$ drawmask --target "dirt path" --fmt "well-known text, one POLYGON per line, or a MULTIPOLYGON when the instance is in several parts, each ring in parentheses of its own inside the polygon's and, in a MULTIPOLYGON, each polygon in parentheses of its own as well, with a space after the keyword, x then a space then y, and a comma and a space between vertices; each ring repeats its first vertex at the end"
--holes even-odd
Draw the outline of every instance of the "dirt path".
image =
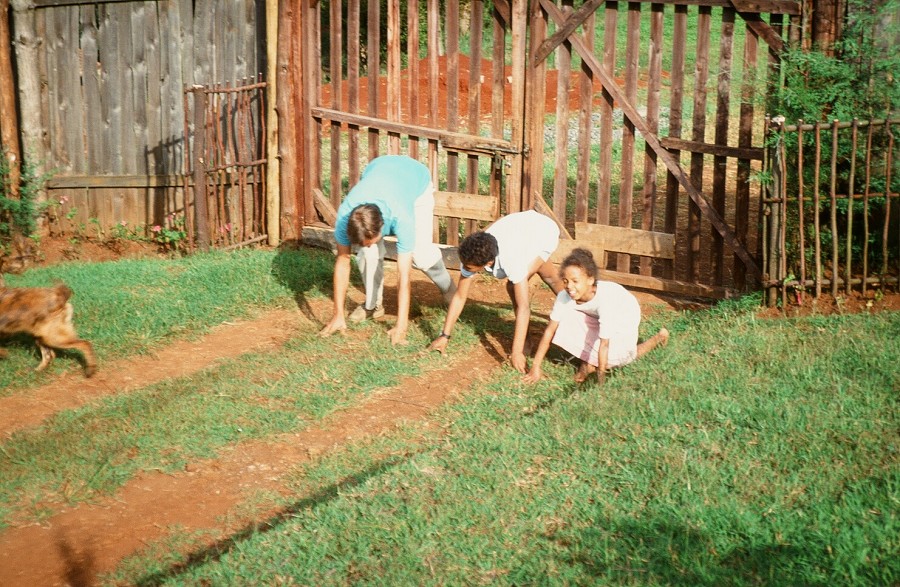
MULTIPOLYGON (((0 585, 91 585, 97 574, 112 570, 123 558, 168 535, 174 526, 181 532, 212 528, 221 540, 253 522, 232 511, 261 489, 287 493, 281 478, 294 467, 339 445, 390 429, 404 421, 425 419, 431 410, 465 390, 497 366, 496 354, 503 351, 479 346, 471 354, 456 358, 445 368, 428 374, 427 379, 407 378, 394 387, 376 391, 360 405, 330 417, 322 425, 276 439, 242 443, 229 448, 220 458, 191 464, 183 474, 146 473, 139 475, 114 496, 57 513, 39 525, 9 528, 0 535, 0 585), (455 364, 465 360, 466 370, 455 364)), ((186 364, 166 375, 163 369, 137 377, 129 364, 130 376, 112 375, 104 383, 91 390, 80 389, 72 399, 41 404, 30 411, 32 422, 50 414, 55 410, 113 390, 113 379, 134 387, 185 372, 186 364)), ((231 335, 246 341, 247 323, 223 329, 192 345, 180 344, 161 352, 153 362, 165 362, 166 357, 178 356, 176 347, 196 351, 195 369, 223 357, 208 350, 232 348, 219 346, 231 335)), ((277 344, 287 338, 293 318, 280 311, 250 323, 265 341, 261 346, 277 344)), ((245 347, 230 351, 236 354, 249 350, 245 347)), ((93 384, 81 384, 80 388, 94 388, 93 384)))

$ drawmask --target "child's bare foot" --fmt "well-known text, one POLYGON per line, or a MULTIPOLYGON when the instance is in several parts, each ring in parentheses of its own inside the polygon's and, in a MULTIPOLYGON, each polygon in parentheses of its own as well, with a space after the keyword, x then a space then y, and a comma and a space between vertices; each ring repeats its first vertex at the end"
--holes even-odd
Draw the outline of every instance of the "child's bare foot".
POLYGON ((586 361, 582 361, 581 365, 577 371, 573 380, 577 383, 581 383, 587 380, 588 377, 595 372, 596 372, 597 368, 586 361))
POLYGON ((668 330, 664 327, 659 330, 658 336, 660 337, 660 341, 659 346, 662 347, 666 346, 669 339, 670 334, 668 330))

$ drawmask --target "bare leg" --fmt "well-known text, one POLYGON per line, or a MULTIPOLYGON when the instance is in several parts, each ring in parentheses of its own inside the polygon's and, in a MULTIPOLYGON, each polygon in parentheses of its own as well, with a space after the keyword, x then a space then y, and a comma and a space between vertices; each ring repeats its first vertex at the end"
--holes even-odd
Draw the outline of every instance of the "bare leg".
POLYGON ((659 346, 663 347, 667 344, 669 337, 669 331, 663 327, 659 332, 647 340, 637 345, 637 358, 639 358, 648 352, 659 346))

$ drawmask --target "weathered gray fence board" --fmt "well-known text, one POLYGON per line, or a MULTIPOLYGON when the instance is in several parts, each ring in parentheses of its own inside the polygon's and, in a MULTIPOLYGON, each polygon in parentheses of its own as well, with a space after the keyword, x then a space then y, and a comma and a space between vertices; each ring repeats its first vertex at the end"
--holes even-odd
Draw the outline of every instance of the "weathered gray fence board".
POLYGON ((63 211, 75 210, 70 229, 88 229, 98 223, 106 229, 124 220, 130 227, 160 224, 170 212, 185 212, 183 186, 151 186, 150 176, 180 174, 185 168, 184 134, 191 131, 185 120, 184 89, 196 83, 236 83, 254 78, 263 69, 261 47, 265 46, 258 20, 264 18, 264 6, 255 0, 220 2, 210 0, 140 0, 84 3, 41 0, 35 13, 35 33, 45 41, 39 47, 34 67, 42 81, 40 95, 32 98, 40 101, 45 167, 52 172, 50 198, 66 201, 63 211), (148 187, 103 187, 89 178, 144 177, 148 187), (65 183, 65 177, 88 178, 79 187, 65 183))

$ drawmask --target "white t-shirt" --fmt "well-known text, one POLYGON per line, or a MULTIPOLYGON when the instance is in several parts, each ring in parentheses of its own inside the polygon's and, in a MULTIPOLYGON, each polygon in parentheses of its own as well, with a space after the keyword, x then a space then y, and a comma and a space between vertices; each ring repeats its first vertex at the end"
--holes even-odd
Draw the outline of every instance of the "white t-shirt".
POLYGON ((558 294, 550 315, 551 320, 559 322, 564 318, 566 314, 574 310, 597 318, 599 325, 598 338, 612 339, 624 336, 631 337, 636 335, 641 318, 641 311, 640 306, 635 296, 618 283, 597 280, 596 285, 596 292, 593 298, 582 304, 576 303, 564 289, 558 294))
MULTIPOLYGON (((513 284, 523 282, 528 276, 528 268, 537 257, 546 261, 559 245, 559 228, 552 219, 534 210, 530 210, 507 215, 499 219, 484 231, 496 238, 499 252, 492 266, 484 269, 498 279, 508 278, 513 284)), ((461 266, 461 276, 470 278, 474 273, 461 266)))

